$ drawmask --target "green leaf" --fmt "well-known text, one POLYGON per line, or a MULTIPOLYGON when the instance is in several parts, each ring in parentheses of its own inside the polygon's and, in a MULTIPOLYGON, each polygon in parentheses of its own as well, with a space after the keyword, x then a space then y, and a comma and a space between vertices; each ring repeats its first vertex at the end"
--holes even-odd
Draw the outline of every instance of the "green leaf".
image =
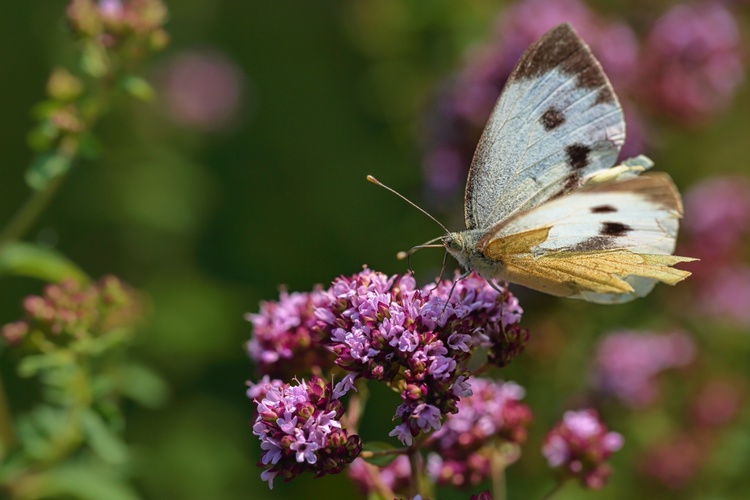
POLYGON ((123 367, 123 372, 121 382, 123 395, 146 407, 155 408, 163 404, 169 393, 169 386, 156 372, 142 365, 136 364, 131 364, 123 367))
POLYGON ((96 160, 101 156, 102 146, 99 140, 91 133, 83 133, 80 137, 79 148, 78 152, 83 159, 96 160))
POLYGON ((363 444, 363 451, 376 452, 393 451, 393 453, 368 457, 361 457, 367 462, 379 467, 383 467, 389 464, 401 454, 396 452, 396 448, 389 443, 378 441, 368 442, 363 444))
POLYGON ((55 152, 47 152, 38 154, 27 170, 25 176, 27 184, 33 189, 38 191, 44 189, 53 179, 66 173, 70 168, 72 164, 72 159, 68 156, 55 152))
POLYGON ((77 265, 55 250, 33 244, 21 242, 10 242, 0 247, 0 276, 7 275, 30 277, 50 282, 59 282, 65 279, 73 279, 82 283, 88 282, 89 278, 77 265))
POLYGON ((102 418, 95 411, 87 410, 82 414, 82 420, 83 430, 89 445, 101 458, 107 462, 115 464, 120 463, 124 463, 128 457, 127 448, 124 442, 110 429, 102 418))
POLYGON ((126 479, 118 476, 111 466, 103 468, 100 464, 85 464, 66 465, 58 466, 33 476, 33 480, 26 483, 33 489, 32 491, 24 490, 27 498, 71 498, 81 500, 97 500, 101 499, 114 500, 137 500, 139 497, 132 487, 126 483, 126 479))
POLYGON ((33 461, 45 461, 53 458, 57 460, 62 456, 66 455, 80 444, 82 436, 80 429, 79 413, 72 411, 68 408, 54 407, 45 405, 37 407, 31 412, 18 418, 16 427, 18 436, 25 454, 33 461))
POLYGON ((88 74, 95 78, 101 78, 108 72, 109 64, 105 48, 98 43, 92 41, 85 44, 81 56, 81 68, 88 74))
POLYGON ((62 350, 58 350, 52 352, 35 355, 28 355, 21 359, 18 365, 17 371, 20 377, 25 378, 36 376, 39 372, 52 369, 57 369, 69 366, 76 361, 69 351, 62 350))
POLYGON ((28 143, 31 148, 36 151, 44 151, 50 149, 59 135, 59 129, 49 121, 44 121, 29 132, 27 139, 28 143))
POLYGON ((120 84, 123 89, 133 96, 144 101, 149 101, 153 99, 155 95, 155 93, 151 85, 143 78, 133 75, 129 75, 124 77, 120 80, 120 84))

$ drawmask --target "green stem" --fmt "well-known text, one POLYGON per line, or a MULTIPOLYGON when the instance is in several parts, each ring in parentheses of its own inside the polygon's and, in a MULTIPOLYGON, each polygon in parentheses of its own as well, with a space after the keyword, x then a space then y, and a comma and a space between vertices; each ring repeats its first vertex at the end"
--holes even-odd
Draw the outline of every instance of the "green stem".
POLYGON ((10 410, 2 381, 0 378, 0 459, 2 459, 7 451, 15 444, 15 435, 10 410))
POLYGON ((492 484, 493 500, 505 500, 507 496, 506 491, 506 483, 505 476, 506 462, 503 454, 499 449, 495 449, 492 454, 491 465, 491 478, 492 484))
POLYGON ((411 447, 408 452, 408 454, 410 465, 410 491, 411 499, 418 495, 422 496, 422 479, 420 459, 420 455, 416 447, 411 447))
POLYGON ((34 192, 20 208, 13 217, 6 225, 0 233, 0 247, 11 241, 19 239, 31 228, 41 214, 52 200, 63 180, 65 176, 60 176, 50 181, 50 182, 44 189, 34 192))
POLYGON ((542 498, 542 500, 546 500, 550 499, 557 494, 565 483, 565 480, 558 480, 551 490, 546 493, 542 498))
POLYGON ((363 459, 368 458, 379 456, 397 455, 404 454, 408 454, 411 450, 408 448, 393 448, 393 449, 370 451, 366 450, 361 452, 360 455, 363 459))

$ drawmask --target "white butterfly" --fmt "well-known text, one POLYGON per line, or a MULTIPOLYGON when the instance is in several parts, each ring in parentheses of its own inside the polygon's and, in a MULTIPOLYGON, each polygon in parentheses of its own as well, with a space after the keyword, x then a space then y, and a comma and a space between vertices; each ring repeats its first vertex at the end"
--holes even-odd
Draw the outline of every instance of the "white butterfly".
POLYGON ((673 285, 691 273, 670 267, 674 264, 696 260, 672 255, 682 211, 681 197, 669 176, 663 173, 638 175, 653 164, 643 155, 613 167, 626 136, 622 110, 608 79, 590 50, 569 24, 563 24, 549 31, 528 48, 510 76, 481 137, 471 165, 465 193, 466 232, 450 232, 439 239, 466 270, 474 270, 485 278, 504 280, 554 295, 602 303, 621 303, 648 294, 659 281, 673 285))

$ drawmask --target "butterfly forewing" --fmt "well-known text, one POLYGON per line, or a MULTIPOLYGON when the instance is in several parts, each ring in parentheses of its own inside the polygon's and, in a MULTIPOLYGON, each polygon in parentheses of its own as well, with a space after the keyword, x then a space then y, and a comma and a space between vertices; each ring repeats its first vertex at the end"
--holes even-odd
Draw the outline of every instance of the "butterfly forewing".
POLYGON ((465 196, 465 216, 468 229, 485 228, 579 187, 584 178, 597 171, 611 167, 615 162, 624 139, 624 123, 622 111, 609 82, 587 46, 569 25, 565 24, 551 30, 525 52, 508 81, 483 133, 474 156, 468 178, 465 196))

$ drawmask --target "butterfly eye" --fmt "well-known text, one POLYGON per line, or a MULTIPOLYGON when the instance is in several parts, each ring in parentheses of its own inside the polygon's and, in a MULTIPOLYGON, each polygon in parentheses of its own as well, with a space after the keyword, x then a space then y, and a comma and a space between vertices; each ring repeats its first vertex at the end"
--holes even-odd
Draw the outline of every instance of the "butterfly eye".
POLYGON ((452 253, 460 253, 464 248, 464 244, 463 239, 458 235, 449 235, 451 236, 446 236, 444 240, 444 244, 447 250, 452 253))

